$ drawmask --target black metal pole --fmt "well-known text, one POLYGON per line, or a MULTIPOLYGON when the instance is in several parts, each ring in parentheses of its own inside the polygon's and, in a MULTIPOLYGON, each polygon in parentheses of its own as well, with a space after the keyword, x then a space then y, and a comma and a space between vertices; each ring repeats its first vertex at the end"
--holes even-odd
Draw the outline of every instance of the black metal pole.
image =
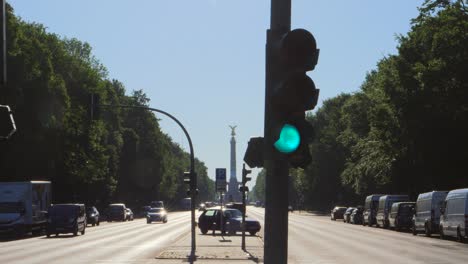
MULTIPOLYGON (((241 247, 245 252, 246 248, 245 233, 246 224, 245 223, 246 205, 246 200, 245 187, 245 183, 243 183, 242 186, 243 186, 242 197, 243 212, 242 213, 242 243, 241 247)), ((245 163, 243 166, 245 170, 245 163)))
POLYGON ((265 159, 264 166, 266 170, 265 187, 265 219, 264 260, 266 264, 283 264, 287 263, 288 238, 288 201, 287 190, 288 182, 289 166, 287 162, 276 154, 273 148, 273 139, 272 128, 276 121, 270 100, 274 90, 275 78, 280 71, 277 57, 273 52, 273 45, 279 43, 281 35, 290 31, 291 25, 291 0, 271 0, 271 14, 270 29, 267 33, 266 56, 266 75, 265 98, 265 121, 264 132, 265 144, 264 155, 265 159))
POLYGON ((6 0, 1 0, 0 6, 1 10, 0 9, 1 20, 0 18, 1 24, 1 49, 0 53, 1 57, 1 83, 2 85, 6 85, 7 79, 7 58, 6 37, 6 0))

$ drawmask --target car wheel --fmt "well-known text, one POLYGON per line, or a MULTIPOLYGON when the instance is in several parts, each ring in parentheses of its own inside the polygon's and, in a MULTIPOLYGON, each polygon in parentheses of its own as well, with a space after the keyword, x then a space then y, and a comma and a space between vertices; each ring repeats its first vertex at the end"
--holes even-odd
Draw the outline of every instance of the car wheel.
POLYGON ((149 220, 147 220, 147 224, 151 224, 151 221, 149 220))
POLYGON ((47 238, 50 238, 51 234, 49 233, 46 234, 47 238))
POLYGON ((163 222, 163 223, 167 223, 167 219, 166 218, 163 222))
POLYGON ((97 226, 99 226, 100 222, 98 219, 97 226))
POLYGON ((457 229, 457 241, 463 243, 465 242, 465 238, 462 236, 459 226, 457 229))
POLYGON ((81 230, 81 235, 84 235, 85 233, 85 228, 83 228, 82 232, 81 230))
POLYGON ((428 238, 429 237, 431 236, 431 232, 429 227, 427 223, 426 223, 424 228, 425 234, 428 238))
POLYGON ((440 224, 439 231, 440 235, 440 239, 445 239, 445 235, 443 230, 443 226, 441 225, 440 224))
POLYGON ((207 234, 208 230, 206 229, 200 229, 201 233, 203 234, 207 234))
POLYGON ((251 236, 255 236, 257 232, 253 231, 251 231, 249 232, 251 236))
POLYGON ((107 220, 108 223, 109 221, 109 223, 113 221, 109 220, 107 220))
POLYGON ((59 234, 60 233, 55 233, 56 238, 59 234))
POLYGON ((73 234, 75 236, 79 235, 78 234, 78 231, 74 231, 73 234))
POLYGON ((92 226, 95 226, 97 224, 93 223, 92 226))
POLYGON ((412 233, 414 236, 417 235, 417 231, 416 228, 415 223, 413 223, 412 228, 412 233))

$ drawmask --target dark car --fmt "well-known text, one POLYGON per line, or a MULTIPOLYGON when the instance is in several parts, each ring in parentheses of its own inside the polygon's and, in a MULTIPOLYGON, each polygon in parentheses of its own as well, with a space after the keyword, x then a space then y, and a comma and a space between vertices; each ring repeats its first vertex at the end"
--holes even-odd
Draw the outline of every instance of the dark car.
POLYGON ((151 208, 147 213, 146 217, 147 219, 147 223, 149 224, 153 222, 157 222, 159 221, 165 223, 167 223, 167 213, 165 209, 163 208, 151 208))
POLYGON ((107 220, 108 222, 115 221, 125 221, 127 218, 127 214, 125 204, 119 203, 117 204, 110 204, 107 210, 107 220))
POLYGON ((343 219, 343 216, 347 208, 348 207, 335 206, 331 211, 331 220, 342 219, 343 219))
POLYGON ((349 207, 349 209, 348 207, 343 215, 343 221, 346 223, 350 223, 351 214, 354 209, 356 209, 356 207, 349 207))
POLYGON ((51 234, 55 234, 57 237, 59 233, 72 233, 76 237, 79 231, 83 235, 85 234, 86 224, 86 219, 85 208, 84 204, 53 204, 49 209, 47 215, 47 221, 46 234, 49 238, 51 234))
POLYGON ((97 207, 91 206, 93 207, 88 207, 86 208, 86 212, 87 224, 91 224, 93 226, 98 225, 99 227, 100 221, 100 216, 99 211, 95 208, 97 207))
POLYGON ((125 208, 126 214, 126 220, 128 221, 132 221, 134 220, 134 216, 133 211, 129 208, 125 208))
POLYGON ((352 211, 350 218, 350 223, 355 224, 362 224, 363 222, 363 216, 364 208, 360 207, 358 207, 352 211))
MULTIPOLYGON (((206 234, 210 230, 219 230, 223 233, 227 232, 231 235, 243 230, 241 228, 242 218, 242 214, 240 210, 234 209, 223 209, 221 214, 221 209, 217 208, 209 208, 201 214, 199 218, 198 225, 202 234, 206 234), (223 227, 221 231, 221 223, 223 223, 223 227)), ((260 222, 254 219, 246 218, 245 225, 245 230, 251 234, 251 235, 255 235, 261 228, 260 222)))

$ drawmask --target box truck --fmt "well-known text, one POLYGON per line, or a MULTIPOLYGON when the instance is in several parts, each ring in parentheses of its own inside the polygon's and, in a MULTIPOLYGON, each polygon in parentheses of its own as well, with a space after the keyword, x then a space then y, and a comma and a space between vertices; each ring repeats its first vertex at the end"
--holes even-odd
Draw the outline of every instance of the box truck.
POLYGON ((44 230, 45 230, 47 218, 45 217, 51 201, 51 183, 48 181, 29 181, 27 182, 0 182, 0 233, 8 233, 12 232, 17 235, 22 235, 31 232, 34 234, 38 234, 44 230))

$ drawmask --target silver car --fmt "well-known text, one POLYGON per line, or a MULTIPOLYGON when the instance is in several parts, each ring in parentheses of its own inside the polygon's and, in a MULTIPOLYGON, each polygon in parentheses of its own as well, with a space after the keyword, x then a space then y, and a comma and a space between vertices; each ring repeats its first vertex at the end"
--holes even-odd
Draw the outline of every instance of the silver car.
POLYGON ((147 213, 146 217, 147 219, 147 224, 149 224, 153 222, 160 222, 167 223, 168 219, 167 218, 167 213, 165 209, 163 208, 151 208, 147 213))

